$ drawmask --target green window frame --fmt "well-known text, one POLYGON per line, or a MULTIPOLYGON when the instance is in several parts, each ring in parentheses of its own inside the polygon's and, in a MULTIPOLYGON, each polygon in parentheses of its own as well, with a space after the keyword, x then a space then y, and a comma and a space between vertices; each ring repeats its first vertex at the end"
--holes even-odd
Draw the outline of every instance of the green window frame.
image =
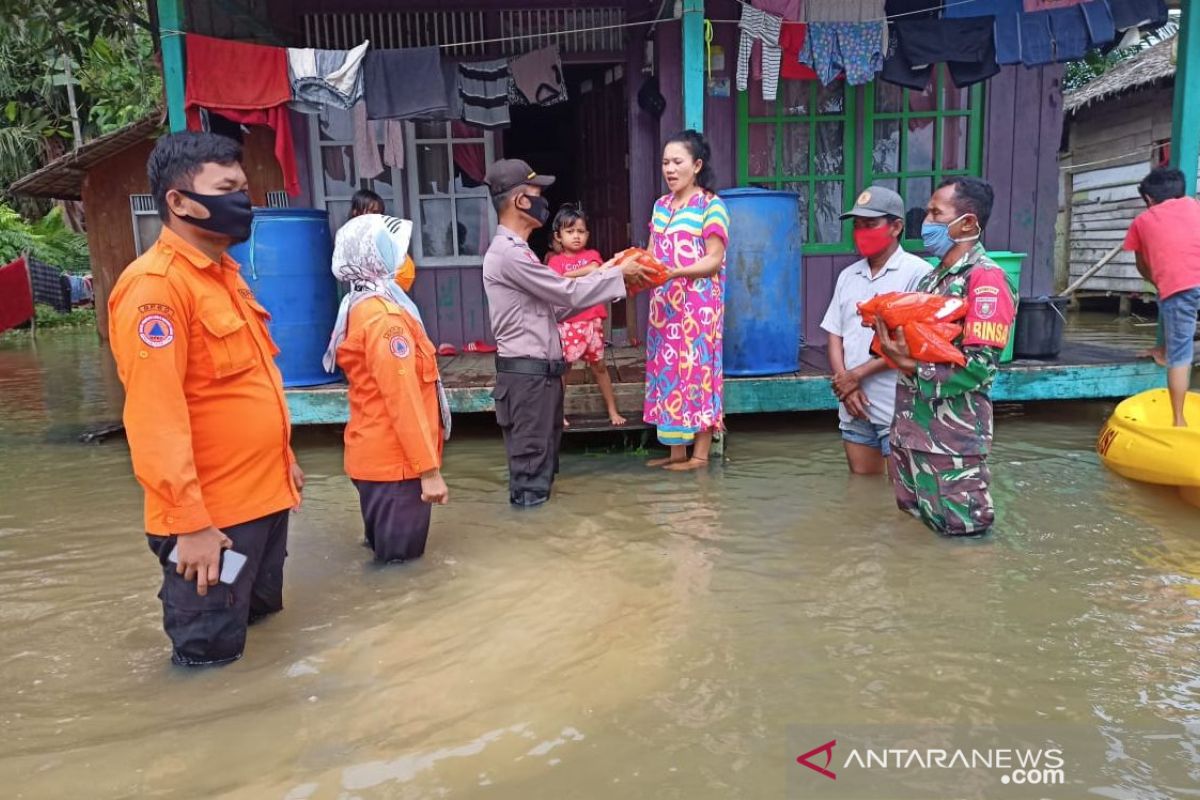
MULTIPOLYGON (((930 89, 918 92, 875 81, 863 87, 845 87, 841 111, 822 112, 820 100, 825 92, 816 82, 781 81, 775 104, 753 98, 756 112, 752 114, 751 93, 761 92, 760 83, 752 80, 747 92, 737 92, 737 185, 797 190, 804 194, 805 254, 845 254, 854 252, 850 222, 842 223, 840 242, 813 242, 819 202, 817 185, 840 181, 844 186, 839 198, 843 208, 851 208, 860 188, 878 183, 898 190, 909 209, 923 208, 933 187, 947 177, 959 175, 982 176, 986 95, 983 84, 958 91, 944 65, 936 67, 930 89), (843 170, 835 173, 812 172, 821 138, 811 134, 819 123, 842 123, 843 170), (768 174, 751 174, 751 126, 775 127, 769 140, 775 151, 760 157, 772 166, 768 174), (785 158, 786 126, 808 126, 804 171, 788 171, 787 166, 798 162, 794 151, 785 158), (897 149, 891 162, 877 163, 877 152, 881 139, 875 131, 892 129, 897 149), (924 144, 929 152, 918 158, 912 157, 924 144), (932 133, 921 140, 920 129, 931 129, 932 133), (797 108, 797 96, 804 102, 797 108), (919 101, 924 95, 926 108, 919 101)), ((915 212, 903 245, 910 250, 922 250, 915 212)))
POLYGON ((918 92, 873 81, 865 87, 863 135, 872 145, 863 149, 862 173, 865 185, 884 185, 899 192, 910 212, 904 244, 909 249, 921 249, 920 226, 913 211, 923 209, 930 194, 943 179, 954 176, 982 176, 984 109, 984 88, 981 83, 964 90, 955 88, 944 65, 935 69, 929 90, 918 92), (937 100, 931 107, 920 110, 917 100, 937 100), (895 142, 894 153, 884 149, 887 142, 895 142))
MULTIPOLYGON (((841 110, 822 110, 823 101, 828 99, 827 92, 815 82, 781 82, 771 113, 751 115, 749 92, 761 92, 760 83, 752 81, 748 92, 737 92, 738 144, 738 185, 797 190, 803 193, 806 239, 812 239, 817 227, 818 206, 822 196, 818 191, 819 186, 842 184, 836 198, 844 210, 856 195, 855 179, 858 167, 857 130, 858 91, 841 83, 835 85, 843 87, 841 110), (821 125, 842 124, 842 159, 840 171, 812 169, 818 160, 817 149, 823 139, 813 134, 821 125), (769 174, 750 175, 750 157, 751 125, 769 128, 773 125, 774 152, 769 159, 774 165, 769 174), (794 171, 788 168, 796 163, 795 152, 785 159, 784 149, 789 131, 796 126, 807 131, 807 151, 803 161, 804 169, 794 171), (796 103, 798 99, 805 102, 787 108, 789 102, 796 103)), ((850 238, 850 224, 842 222, 840 242, 805 243, 802 251, 807 254, 836 253, 845 252, 850 238)))

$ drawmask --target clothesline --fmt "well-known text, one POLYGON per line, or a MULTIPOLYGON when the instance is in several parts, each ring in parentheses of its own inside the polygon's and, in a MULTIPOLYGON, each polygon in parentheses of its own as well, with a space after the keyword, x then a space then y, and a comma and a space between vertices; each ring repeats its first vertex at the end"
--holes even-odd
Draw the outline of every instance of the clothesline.
POLYGON ((1078 164, 1071 164, 1060 166, 1060 171, 1074 171, 1089 167, 1113 162, 1136 156, 1143 155, 1152 156, 1154 151, 1158 145, 1151 145, 1123 154, 1106 158, 1078 164))

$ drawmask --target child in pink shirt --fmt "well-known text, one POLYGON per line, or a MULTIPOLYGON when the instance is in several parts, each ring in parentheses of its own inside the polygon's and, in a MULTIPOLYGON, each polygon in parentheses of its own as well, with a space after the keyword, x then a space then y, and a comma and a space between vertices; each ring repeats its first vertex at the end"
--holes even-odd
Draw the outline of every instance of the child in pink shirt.
MULTIPOLYGON (((569 365, 582 360, 589 365, 604 400, 611 425, 624 425, 627 420, 618 413, 612 384, 603 360, 605 348, 603 322, 607 315, 605 304, 598 304, 558 324, 565 359, 569 365)), ((553 238, 554 252, 547 260, 548 266, 559 274, 569 278, 582 277, 598 270, 603 260, 598 252, 587 248, 589 234, 586 215, 578 206, 564 205, 556 214, 553 224, 553 238)), ((562 378, 565 386, 567 375, 562 378)))

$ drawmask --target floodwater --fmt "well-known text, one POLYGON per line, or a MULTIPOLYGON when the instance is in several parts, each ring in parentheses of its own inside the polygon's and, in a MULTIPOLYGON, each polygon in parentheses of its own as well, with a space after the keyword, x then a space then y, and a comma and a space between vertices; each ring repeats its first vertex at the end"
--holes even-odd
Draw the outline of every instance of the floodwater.
POLYGON ((285 612, 252 629, 245 659, 221 670, 172 669, 160 623, 156 565, 139 532, 140 500, 122 438, 84 446, 75 437, 88 423, 115 418, 116 382, 91 334, 0 341, 0 783, 7 798, 587 798, 998 797, 1183 798, 1200 794, 1200 513, 1168 490, 1130 484, 1102 469, 1092 445, 1111 403, 1051 404, 1000 409, 993 467, 1000 519, 996 535, 978 542, 943 541, 895 510, 885 482, 847 477, 833 418, 826 414, 734 419, 725 464, 701 475, 648 474, 633 449, 572 446, 552 505, 520 514, 505 503, 502 443, 486 419, 454 440, 445 466, 453 504, 436 510, 428 554, 416 564, 382 568, 367 563, 354 490, 342 474, 338 431, 300 430, 295 447, 309 478, 303 511, 293 518, 285 612), (897 742, 927 739, 939 724, 954 726, 954 747, 972 749, 988 731, 1062 749, 1066 785, 1034 789, 1003 783, 993 771, 848 771, 835 748, 835 782, 797 763, 797 756, 853 729, 897 742))

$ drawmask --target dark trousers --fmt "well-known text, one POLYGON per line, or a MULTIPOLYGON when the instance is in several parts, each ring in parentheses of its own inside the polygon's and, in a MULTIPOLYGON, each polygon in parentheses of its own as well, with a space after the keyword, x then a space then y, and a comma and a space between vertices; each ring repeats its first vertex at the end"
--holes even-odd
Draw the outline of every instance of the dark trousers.
POLYGON ((497 421, 503 432, 508 457, 510 501, 513 505, 527 507, 540 505, 549 499, 554 477, 558 470, 558 455, 562 432, 563 404, 563 387, 561 377, 498 372, 494 394, 497 421))
POLYGON ((377 559, 384 562, 405 561, 421 557, 425 549, 431 518, 431 506, 421 500, 421 481, 417 479, 400 481, 380 482, 360 480, 353 481, 359 493, 366 542, 372 549, 377 559))
POLYGON ((164 629, 173 644, 172 662, 186 666, 216 665, 237 660, 243 653, 248 625, 260 618, 283 609, 283 568, 286 555, 289 512, 285 510, 249 522, 222 528, 223 533, 232 540, 234 550, 247 557, 247 561, 232 587, 221 582, 210 586, 205 596, 197 595, 195 581, 188 581, 176 571, 177 565, 167 560, 176 543, 177 537, 148 536, 150 549, 157 555, 163 571, 163 582, 158 596, 162 602, 164 629))

